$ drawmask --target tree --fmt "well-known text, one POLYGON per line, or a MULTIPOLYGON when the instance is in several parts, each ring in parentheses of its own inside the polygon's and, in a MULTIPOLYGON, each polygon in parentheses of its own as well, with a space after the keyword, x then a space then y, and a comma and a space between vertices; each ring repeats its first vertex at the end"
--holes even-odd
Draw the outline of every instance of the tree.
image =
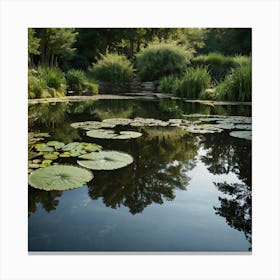
POLYGON ((40 62, 44 65, 51 67, 56 67, 60 64, 62 59, 69 59, 73 54, 76 49, 72 47, 76 40, 77 33, 74 28, 42 28, 36 29, 41 39, 40 49, 41 55, 40 62))
POLYGON ((39 49, 40 43, 40 39, 34 36, 36 35, 36 34, 34 29, 30 28, 28 30, 28 61, 29 65, 32 65, 33 63, 33 55, 39 55, 40 53, 39 49))

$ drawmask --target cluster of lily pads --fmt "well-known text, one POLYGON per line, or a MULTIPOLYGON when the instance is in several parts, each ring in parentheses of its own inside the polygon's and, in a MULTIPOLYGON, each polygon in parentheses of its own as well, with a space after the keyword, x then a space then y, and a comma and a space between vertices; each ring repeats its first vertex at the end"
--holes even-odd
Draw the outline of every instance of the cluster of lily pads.
POLYGON ((71 124, 72 127, 87 130, 86 135, 93 138, 110 139, 128 139, 140 137, 142 135, 140 132, 132 131, 123 131, 117 132, 111 129, 120 126, 141 127, 145 126, 154 127, 165 127, 169 126, 182 128, 186 132, 201 134, 208 133, 216 133, 221 132, 224 130, 234 130, 230 132, 230 136, 251 140, 252 135, 251 132, 252 128, 251 121, 251 117, 235 116, 207 115, 194 114, 190 115, 185 115, 185 119, 169 119, 168 121, 164 121, 151 118, 138 118, 130 119, 122 118, 106 119, 102 121, 94 121, 76 122, 71 124))
POLYGON ((128 154, 117 151, 103 151, 101 146, 94 143, 76 142, 65 144, 62 142, 56 141, 52 141, 41 143, 36 143, 37 139, 32 147, 36 158, 29 160, 29 185, 36 188, 48 191, 55 190, 66 190, 81 187, 86 183, 93 179, 93 173, 85 168, 93 170, 112 170, 124 167, 132 163, 134 159, 128 154), (62 164, 55 162, 56 159, 61 158, 66 158, 69 157, 78 157, 77 163, 84 168, 62 164))

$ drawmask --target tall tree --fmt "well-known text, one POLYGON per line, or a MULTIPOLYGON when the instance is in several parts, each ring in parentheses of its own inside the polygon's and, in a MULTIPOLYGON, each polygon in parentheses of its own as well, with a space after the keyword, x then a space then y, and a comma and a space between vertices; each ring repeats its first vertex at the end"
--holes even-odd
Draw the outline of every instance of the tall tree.
POLYGON ((46 65, 52 67, 56 67, 61 60, 69 58, 73 54, 76 49, 72 47, 76 40, 77 33, 74 28, 41 28, 37 30, 41 40, 40 48, 41 56, 40 60, 41 64, 46 65))
POLYGON ((40 53, 39 49, 40 43, 40 39, 36 37, 35 30, 33 28, 29 28, 28 31, 28 63, 29 65, 33 65, 33 55, 39 55, 40 53))

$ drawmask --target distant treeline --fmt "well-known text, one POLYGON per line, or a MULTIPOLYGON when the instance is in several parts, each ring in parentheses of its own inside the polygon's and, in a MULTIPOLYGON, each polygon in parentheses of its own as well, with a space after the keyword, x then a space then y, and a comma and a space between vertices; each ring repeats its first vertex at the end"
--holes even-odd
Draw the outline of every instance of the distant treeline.
POLYGON ((32 68, 37 66, 60 67, 64 72, 72 68, 86 70, 103 55, 107 53, 115 53, 124 55, 134 63, 136 54, 151 43, 161 42, 170 43, 175 43, 183 47, 192 56, 217 52, 227 56, 242 55, 251 55, 251 28, 34 28, 30 28, 28 34, 28 42, 29 64, 32 68))

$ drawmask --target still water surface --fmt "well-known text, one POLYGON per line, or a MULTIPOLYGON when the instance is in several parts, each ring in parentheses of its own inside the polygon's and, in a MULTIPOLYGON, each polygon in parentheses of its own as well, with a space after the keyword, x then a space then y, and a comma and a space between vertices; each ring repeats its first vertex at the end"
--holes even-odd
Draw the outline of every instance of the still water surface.
MULTIPOLYGON (((212 106, 166 100, 157 102, 122 100, 102 100, 69 103, 38 104, 29 106, 29 131, 42 132, 49 132, 51 136, 50 140, 58 140, 67 143, 75 141, 93 142, 102 145, 105 150, 117 150, 127 152, 133 156, 134 162, 130 166, 113 171, 95 171, 93 180, 81 188, 60 192, 56 191, 46 192, 29 187, 28 198, 29 202, 28 241, 29 251, 155 251, 182 252, 199 251, 221 252, 251 251, 251 141, 231 137, 228 132, 201 135, 197 134, 182 135, 176 128, 139 128, 144 136, 131 140, 99 140, 87 137, 84 131, 69 127, 72 122, 120 117, 129 118, 142 117, 162 119, 181 118, 186 114, 200 113, 207 114, 240 115, 251 116, 251 106, 212 106)), ((76 164, 76 159, 72 158, 67 163, 76 164)))

